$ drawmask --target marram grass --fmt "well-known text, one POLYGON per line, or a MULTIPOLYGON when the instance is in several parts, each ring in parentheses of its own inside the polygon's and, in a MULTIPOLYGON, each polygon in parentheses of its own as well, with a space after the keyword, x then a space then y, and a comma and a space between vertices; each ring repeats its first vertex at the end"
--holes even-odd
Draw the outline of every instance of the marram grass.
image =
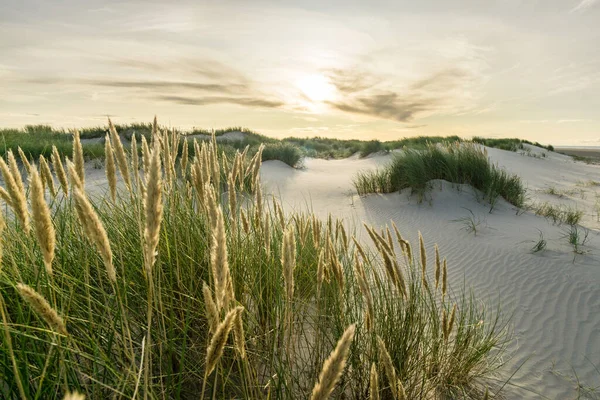
POLYGON ((53 259, 41 233, 47 226, 45 211, 36 214, 43 230, 28 231, 30 205, 16 182, 9 160, 0 162, 7 184, 6 226, 1 239, 0 298, 3 334, 0 338, 0 399, 40 398, 51 399, 73 398, 75 392, 86 398, 198 399, 202 392, 205 398, 293 399, 298 398, 386 398, 428 399, 454 397, 479 398, 488 379, 502 366, 507 333, 497 314, 491 317, 480 303, 447 287, 445 259, 436 253, 435 266, 427 266, 425 242, 419 244, 419 259, 415 260, 411 246, 394 227, 395 239, 389 229, 367 228, 373 242, 372 248, 348 234, 339 220, 319 221, 313 214, 284 214, 279 203, 261 192, 258 177, 261 155, 248 159, 247 151, 230 154, 220 151, 215 140, 191 146, 190 159, 183 162, 175 151, 178 135, 155 128, 148 140, 142 137, 142 168, 132 168, 131 154, 122 146, 125 162, 131 185, 123 185, 113 201, 109 190, 103 197, 90 194, 79 176, 80 166, 67 162, 71 183, 66 182, 65 159, 52 152, 52 165, 63 190, 55 196, 47 190, 41 198, 32 159, 35 210, 46 202, 55 236, 53 259), (51 259, 52 275, 46 270, 51 259))

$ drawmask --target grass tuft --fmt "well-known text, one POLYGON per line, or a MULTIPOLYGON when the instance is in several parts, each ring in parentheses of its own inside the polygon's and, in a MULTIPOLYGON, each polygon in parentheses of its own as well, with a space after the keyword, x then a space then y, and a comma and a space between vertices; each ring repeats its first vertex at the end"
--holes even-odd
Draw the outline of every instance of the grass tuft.
POLYGON ((359 194, 376 193, 388 193, 408 188, 421 194, 426 191, 431 180, 440 179, 454 183, 469 184, 482 192, 493 206, 499 197, 518 207, 523 207, 525 199, 525 189, 519 177, 508 173, 490 162, 485 151, 476 145, 455 143, 442 145, 430 145, 423 151, 407 149, 395 157, 389 165, 379 170, 362 172, 355 177, 354 184, 359 194))

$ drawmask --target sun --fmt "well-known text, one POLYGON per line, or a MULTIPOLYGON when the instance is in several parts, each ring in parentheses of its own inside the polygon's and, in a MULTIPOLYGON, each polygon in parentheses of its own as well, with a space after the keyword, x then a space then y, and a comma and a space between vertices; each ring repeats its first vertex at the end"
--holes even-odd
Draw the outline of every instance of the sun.
POLYGON ((334 98, 336 89, 325 76, 317 74, 305 76, 297 81, 297 85, 304 95, 313 102, 325 102, 334 98))

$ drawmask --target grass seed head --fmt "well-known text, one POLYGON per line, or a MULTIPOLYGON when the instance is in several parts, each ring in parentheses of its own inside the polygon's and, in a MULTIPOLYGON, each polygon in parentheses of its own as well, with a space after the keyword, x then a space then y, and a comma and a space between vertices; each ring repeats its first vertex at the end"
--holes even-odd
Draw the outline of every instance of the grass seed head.
POLYGON ((116 199, 116 191, 117 181, 116 172, 116 168, 113 149, 111 143, 110 137, 106 134, 105 143, 105 171, 107 178, 108 183, 111 197, 114 203, 116 199))
POLYGON ((57 149, 53 144, 52 151, 52 164, 56 175, 58 179, 64 194, 68 196, 69 189, 68 180, 61 159, 60 155, 57 149))
POLYGON ((75 166, 76 172, 83 187, 85 184, 85 170, 83 150, 82 145, 80 139, 80 134, 78 130, 73 131, 73 162, 75 166))
POLYGON ((347 328, 338 342, 335 349, 330 354, 330 355, 324 363, 317 383, 314 387, 311 396, 311 400, 323 400, 328 399, 331 393, 335 387, 344 369, 349 352, 349 350, 353 340, 355 331, 355 325, 353 324, 347 328))
POLYGON ((17 284, 17 289, 22 298, 27 302, 36 313, 41 318, 54 330, 59 333, 64 335, 68 335, 66 327, 62 318, 58 314, 50 305, 43 296, 27 285, 21 283, 17 284))
POLYGON ((221 357, 230 332, 239 313, 243 312, 243 307, 238 306, 227 313, 223 321, 218 325, 216 330, 212 337, 209 345, 207 349, 205 372, 205 379, 212 373, 221 357))
POLYGON ((44 196, 44 190, 39 173, 35 165, 30 165, 30 199, 34 226, 37 239, 42 252, 45 268, 48 274, 52 276, 52 263, 54 259, 54 255, 56 242, 56 236, 54 226, 51 217, 49 208, 44 196))

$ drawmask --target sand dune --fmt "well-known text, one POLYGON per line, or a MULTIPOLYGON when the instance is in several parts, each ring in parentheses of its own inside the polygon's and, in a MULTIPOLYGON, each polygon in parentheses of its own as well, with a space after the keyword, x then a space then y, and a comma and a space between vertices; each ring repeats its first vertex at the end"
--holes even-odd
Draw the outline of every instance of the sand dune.
POLYGON ((501 200, 490 214, 490 205, 480 200, 481 195, 466 185, 455 185, 442 181, 432 182, 432 189, 421 203, 409 190, 385 195, 357 196, 351 182, 354 174, 360 170, 379 167, 389 161, 390 156, 377 156, 366 159, 326 160, 306 159, 303 169, 292 169, 278 161, 263 162, 261 173, 266 190, 281 198, 288 210, 312 208, 319 216, 326 217, 328 213, 345 219, 347 226, 368 241, 362 229, 362 221, 379 227, 394 221, 404 235, 416 242, 418 230, 422 232, 431 251, 434 243, 439 243, 441 253, 448 258, 450 279, 455 289, 465 285, 473 288, 475 294, 492 308, 500 305, 511 321, 515 339, 510 345, 511 357, 502 373, 511 374, 522 365, 504 391, 508 399, 539 398, 561 399, 595 397, 589 392, 576 390, 574 371, 582 384, 593 387, 600 384, 600 336, 600 238, 596 229, 600 228, 595 207, 600 188, 595 182, 600 180, 600 167, 573 161, 570 157, 531 147, 521 154, 488 148, 489 157, 501 166, 521 176, 528 187, 531 201, 570 205, 584 211, 583 226, 590 229, 588 244, 582 248, 584 254, 576 255, 565 237, 569 226, 560 226, 529 212, 523 213, 501 200), (536 253, 530 252, 541 232, 547 242, 546 250, 536 253), (477 226, 477 233, 467 231, 465 223, 456 220, 471 216, 477 226))

